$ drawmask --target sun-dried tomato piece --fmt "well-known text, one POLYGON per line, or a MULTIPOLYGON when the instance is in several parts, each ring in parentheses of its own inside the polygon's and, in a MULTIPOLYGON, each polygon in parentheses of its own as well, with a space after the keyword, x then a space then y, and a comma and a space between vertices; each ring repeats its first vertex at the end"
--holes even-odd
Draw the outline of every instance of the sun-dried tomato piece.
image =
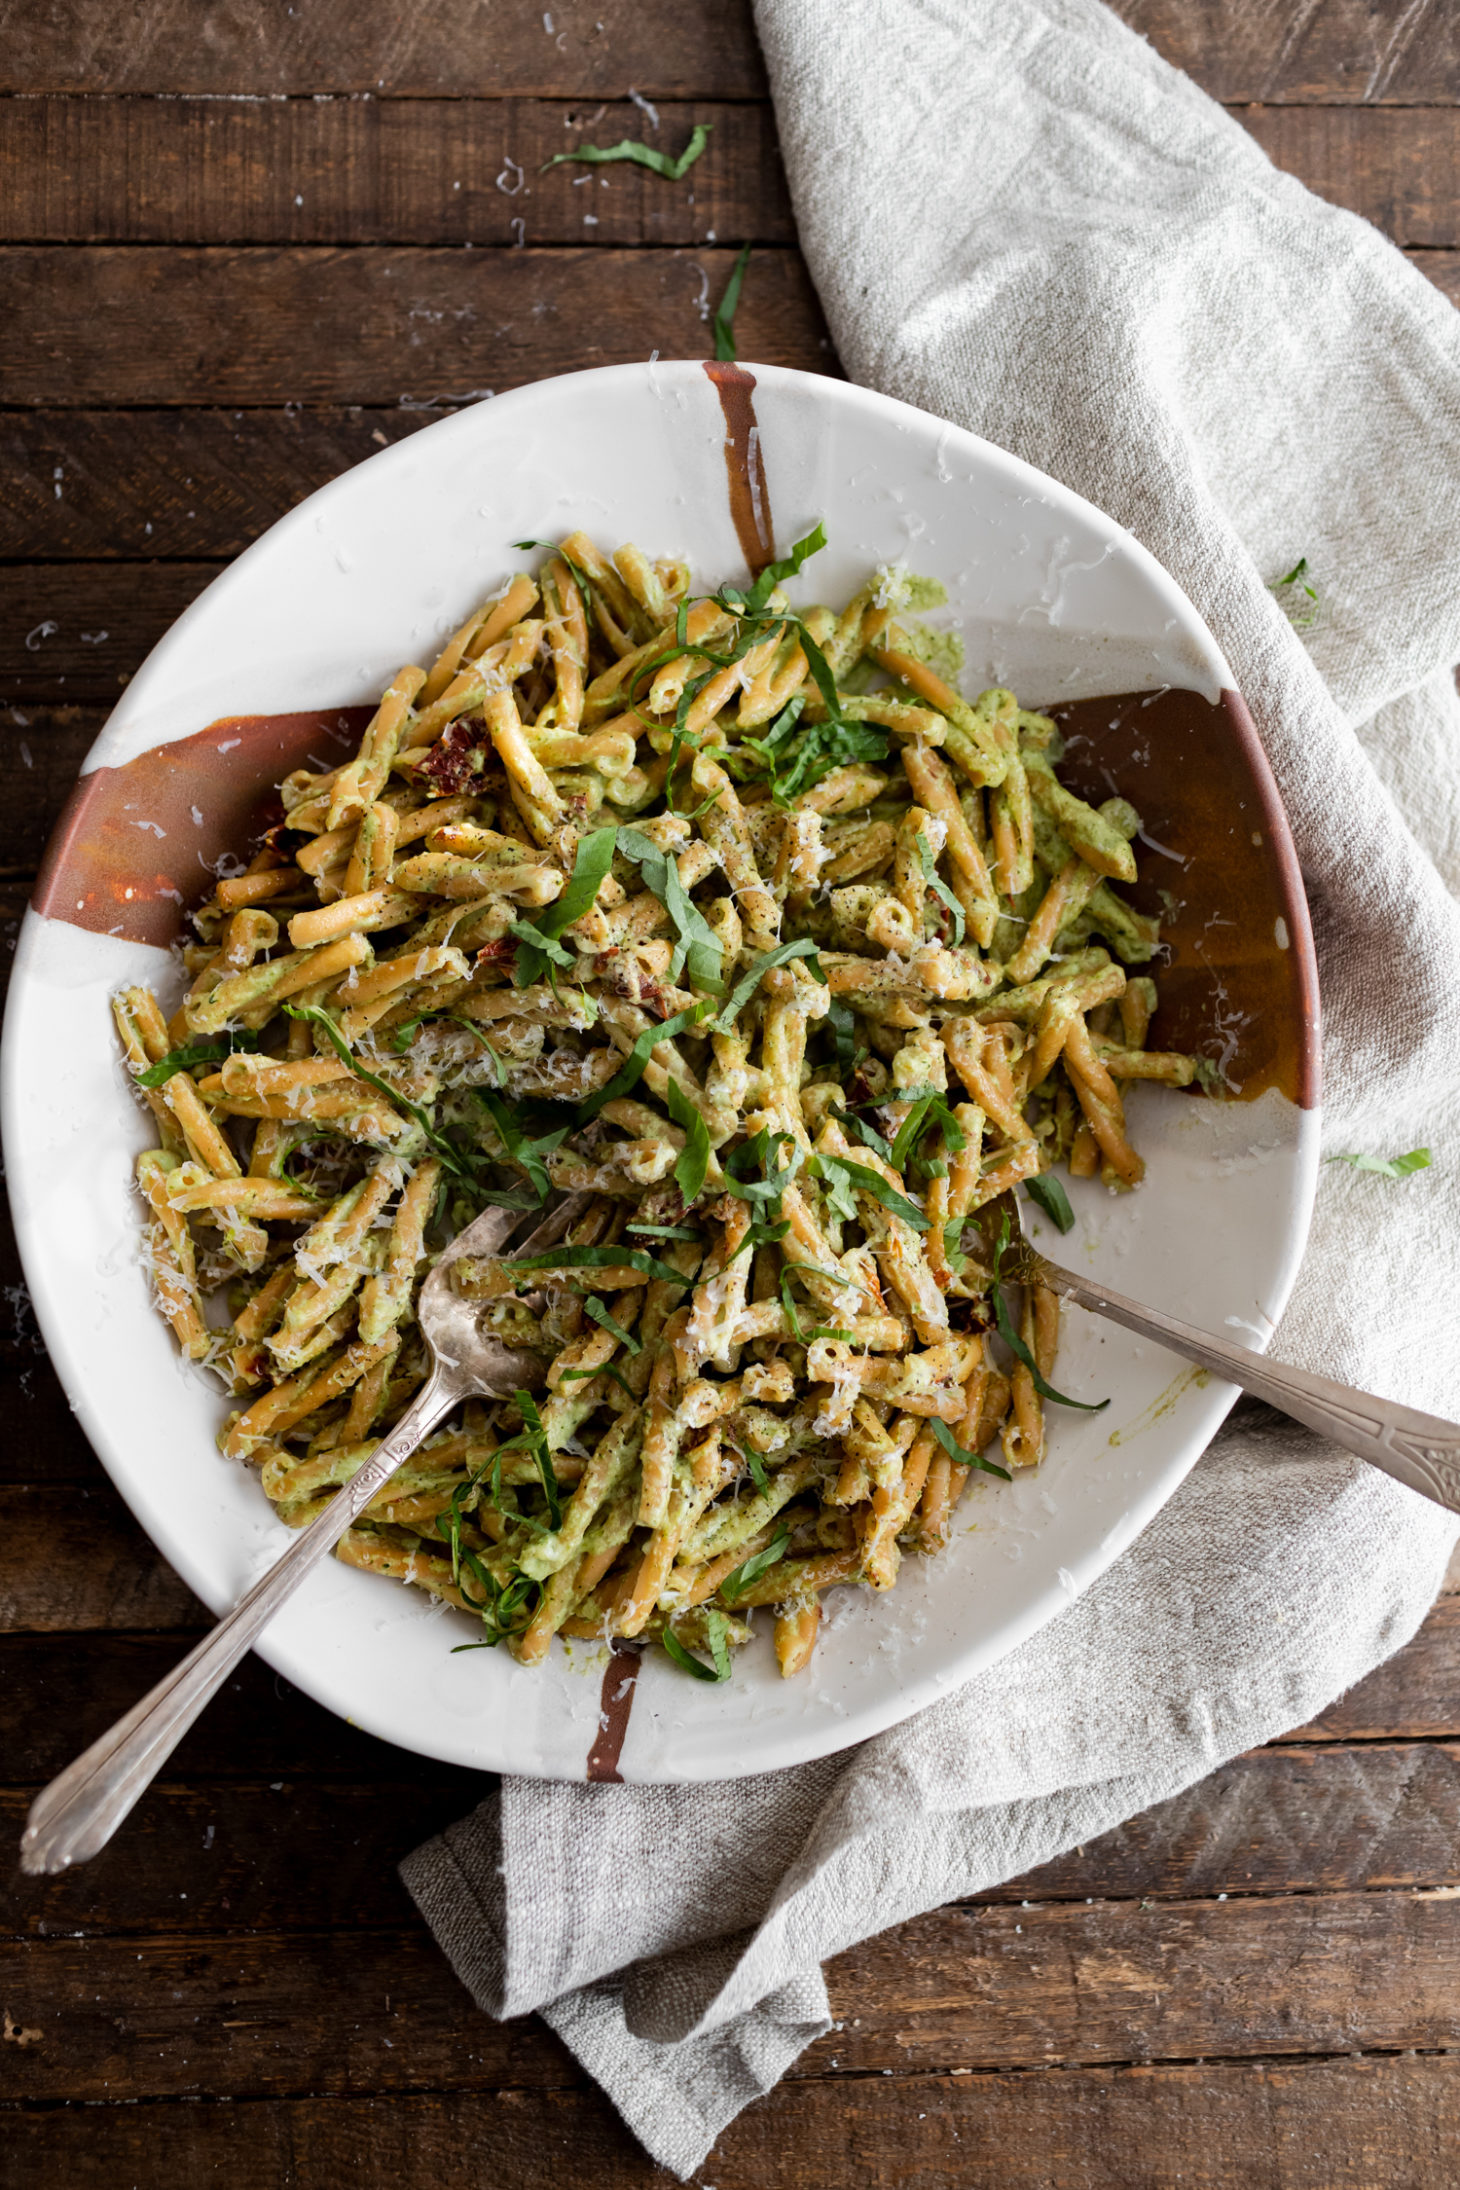
POLYGON ((494 754, 484 720, 480 715, 466 715, 449 725, 416 770, 416 781, 432 796, 442 797, 482 790, 494 754))

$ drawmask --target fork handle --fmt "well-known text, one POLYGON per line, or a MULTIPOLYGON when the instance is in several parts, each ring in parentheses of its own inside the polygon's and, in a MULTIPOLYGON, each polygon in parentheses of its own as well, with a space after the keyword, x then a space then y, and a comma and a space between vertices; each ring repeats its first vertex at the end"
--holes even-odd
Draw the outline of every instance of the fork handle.
POLYGON ((171 1672, 39 1794, 32 1805, 21 1843, 21 1869, 32 1875, 59 1872, 98 1853, 141 1796, 182 1737, 284 1602, 334 1547, 343 1533, 446 1413, 466 1394, 460 1377, 438 1363, 427 1384, 370 1458, 241 1601, 171 1672))
POLYGON ((1188 1358, 1323 1435, 1449 1511, 1460 1512, 1460 1425, 1271 1359, 1080 1278, 1040 1257, 1039 1279, 1068 1299, 1188 1358))

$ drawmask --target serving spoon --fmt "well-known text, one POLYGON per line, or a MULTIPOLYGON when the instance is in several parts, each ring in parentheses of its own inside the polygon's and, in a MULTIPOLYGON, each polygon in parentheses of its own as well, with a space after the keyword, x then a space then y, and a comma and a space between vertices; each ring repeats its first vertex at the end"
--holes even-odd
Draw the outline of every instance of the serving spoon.
MULTIPOLYGON (((417 1313, 431 1364, 427 1382, 373 1454, 235 1608, 158 1684, 35 1798, 21 1841, 21 1867, 31 1876, 59 1872, 98 1853, 134 1806, 182 1737, 276 1613, 438 1423, 467 1397, 501 1398, 544 1383, 542 1357, 507 1345, 481 1330, 479 1305, 455 1291, 450 1271, 463 1256, 499 1256, 522 1226, 521 1212, 492 1208, 469 1225, 446 1247, 422 1287, 417 1313)), ((555 1244, 586 1209, 591 1196, 570 1193, 511 1251, 522 1254, 555 1244)))
POLYGON ((1453 1512, 1460 1512, 1460 1426, 1403 1404, 1366 1393, 1244 1348, 1050 1262, 1029 1236, 1029 1204, 1008 1193, 1003 1204, 1012 1204, 1019 1232, 1010 1242, 1002 1267, 1016 1280, 1041 1284, 1092 1313, 1107 1318, 1197 1364, 1335 1442, 1418 1493, 1453 1512))

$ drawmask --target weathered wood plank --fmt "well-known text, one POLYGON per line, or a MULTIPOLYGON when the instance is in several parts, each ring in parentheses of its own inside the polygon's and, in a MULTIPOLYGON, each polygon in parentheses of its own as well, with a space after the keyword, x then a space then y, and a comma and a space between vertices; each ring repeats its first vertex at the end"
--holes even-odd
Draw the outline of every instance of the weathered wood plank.
MULTIPOLYGON (((186 1786, 170 1780, 149 1790, 117 1839, 81 1870, 43 1879, 17 1878, 0 1929, 17 1937, 95 1939, 108 1934, 270 1933, 284 1954, 283 1933, 411 1928, 418 1919, 395 1869, 402 1856, 476 1807, 488 1783, 485 1776, 427 1760, 408 1759, 382 1743, 379 1775, 371 1780, 334 1781, 292 1777, 186 1786)), ((17 1842, 32 1795, 29 1789, 0 1792, 0 1847, 17 1842)))
MULTIPOLYGON (((767 85, 747 0, 560 0, 553 10, 453 0, 403 14, 387 0, 362 0, 347 13, 308 4, 281 15, 262 0, 235 0, 209 11, 207 37, 196 36, 195 17, 174 3, 123 15, 80 0, 53 0, 43 9, 9 0, 0 11, 0 92, 269 95, 322 93, 622 99, 629 84, 651 98, 743 99, 763 97, 767 85)), ((1460 98, 1460 42, 1452 10, 1372 0, 1278 0, 1278 4, 1234 10, 1219 0, 1116 0, 1117 12, 1214 96, 1229 101, 1445 103, 1460 98)))
POLYGON ((220 559, 233 556, 305 496, 351 466, 428 424, 441 410, 364 409, 292 409, 284 410, 135 410, 0 413, 0 559, 11 562, 68 559, 220 559))
POLYGON ((194 1630, 208 1623, 207 1613, 157 1552, 110 1485, 11 1487, 0 1490, 0 1634, 68 1633, 77 1635, 96 1630, 125 1631, 194 1630))
POLYGON ((1369 219, 1401 245, 1446 248, 1460 243, 1460 111, 1453 107, 1312 107, 1260 105, 1235 109, 1235 114, 1277 166, 1299 178, 1321 196, 1369 219))
MULTIPOLYGON (((698 2179, 718 2190, 844 2190, 848 2183, 926 2190, 1166 2190, 1331 2190, 1341 2182, 1362 2190, 1447 2190, 1460 2131, 1460 2060, 1444 2057, 904 2077, 791 2080, 740 2116, 719 2138, 698 2179)), ((235 2190, 280 2190, 349 2182, 359 2190, 431 2190, 444 2183, 489 2181, 495 2190, 541 2190, 545 2179, 592 2182, 595 2190, 669 2190, 675 2178, 651 2165, 598 2092, 503 2090, 485 2107, 479 2094, 247 2101, 6 2110, 5 2153, 15 2184, 65 2182, 70 2190, 108 2190, 142 2181, 152 2190, 190 2190, 217 2177, 235 2190)))
MULTIPOLYGON (((293 1933, 285 1940, 255 1935, 232 1919, 227 1934, 127 1941, 59 1938, 0 1946, 0 2000, 25 2002, 25 2022, 43 2036, 18 2059, 12 2046, 0 2058, 0 2097, 29 2102, 103 2100, 122 2090, 137 2098, 194 2096, 220 2090, 274 2097, 301 2091, 370 2093, 574 2084, 582 2079, 570 2056, 535 2018, 499 2024, 476 2009, 418 1919, 405 1930, 374 1925, 375 1884, 364 1880, 364 1899, 349 1930, 293 1933)), ((289 1831, 288 1805, 280 1795, 277 1831, 289 1831)))
MULTIPOLYGON (((838 1956, 826 1969, 836 2029, 801 2058, 795 2076, 1073 2065, 1452 2047, 1460 2034, 1453 1974, 1460 1910, 1451 1895, 1406 1894, 941 1909, 838 1956)), ((503 2082, 565 2082, 572 2072, 525 2026, 501 2026, 475 2012, 422 1925, 376 1929, 368 1896, 357 1927, 290 1933, 287 1943, 241 1930, 134 1938, 50 1938, 0 1944, 0 1998, 20 2003, 44 2038, 23 2063, 0 2064, 5 2093, 31 2101, 102 2101, 123 2085, 132 2098, 199 2096, 221 2089, 258 2095, 498 2088, 503 2082)))
MULTIPOLYGON (((6 1699, 6 1739, 0 1754, 6 1779, 33 1787, 47 1782, 175 1666, 191 1638, 175 1632, 150 1635, 101 1634, 0 1636, 0 1691, 6 1699)), ((257 1658, 250 1655, 231 1677, 167 1764, 172 1780, 269 1780, 320 1782, 341 1778, 433 1781, 443 1768, 351 1727, 304 1696, 257 1658)))
MULTIPOLYGON (((300 1783, 293 1778, 196 1784, 169 1783, 150 1790, 119 1840, 78 1873, 14 1881, 3 1932, 32 1937, 349 1930, 364 1920, 389 1927, 411 1922, 411 1907, 395 1877, 395 1864, 409 1848, 474 1807, 484 1788, 480 1775, 422 1764, 407 1783, 300 1783)), ((977 1897, 977 1905, 1128 1900, 1440 1887, 1460 1878, 1460 1747, 1417 1743, 1258 1751, 1236 1760, 1191 1791, 1132 1820, 1088 1847, 977 1897)), ((19 1837, 31 1790, 0 1791, 0 1848, 19 1837)))
MULTIPOLYGON (((0 883, 30 878, 34 873, 52 827, 70 791, 82 761, 107 717, 101 707, 0 709, 0 883)), ((0 984, 8 974, 8 951, 0 968, 0 984)))
POLYGON ((1339 2052, 1390 2048, 1384 2033, 1404 2028, 1426 2035, 1394 2039, 1395 2046, 1446 2047, 1460 2035, 1453 1973, 1460 1914, 1450 1888, 1439 1892, 1231 1899, 1223 1902, 1133 1902, 943 1909, 868 1941, 826 1965, 833 2010, 845 2026, 822 2043, 841 2068, 864 2072, 911 2067, 986 2066, 1339 2052))
MULTIPOLYGON (((223 566, 179 561, 39 564, 0 566, 0 700, 26 713, 35 705, 87 703, 111 706, 152 647, 223 566)), ((27 731, 11 716, 9 728, 24 737, 27 731)))
MULTIPOLYGON (((337 245, 341 244, 691 246, 708 242, 792 245, 797 239, 769 105, 667 102, 656 130, 630 102, 365 99, 338 96, 304 100, 30 98, 0 102, 0 240, 9 242, 337 245), (553 155, 578 144, 611 144, 630 136, 677 153, 697 122, 710 127, 710 145, 677 185, 634 166, 542 168, 553 155)), ((1276 163, 1319 193, 1373 221, 1402 244, 1460 245, 1460 114, 1447 107, 1290 106, 1258 104, 1233 110, 1276 163)))
POLYGON ((0 1419, 5 1423, 5 1437, 0 1442, 0 1482, 96 1487, 104 1481, 102 1470, 75 1418, 41 1342, 30 1300, 5 1226, 8 1253, 0 1255, 0 1419))
POLYGON ((1238 1757, 1183 1793, 980 1900, 1018 1898, 1185 1896, 1438 1886, 1460 1878, 1460 1747, 1438 1743, 1376 1742, 1352 1746, 1270 1746, 1238 1757))
POLYGON ((229 96, 335 92, 508 97, 622 97, 630 84, 649 97, 763 97, 767 85, 746 0, 559 0, 550 12, 507 0, 441 0, 430 9, 401 10, 389 0, 362 0, 347 13, 306 3, 282 14, 262 0, 230 0, 209 11, 206 37, 186 6, 160 4, 124 17, 98 8, 89 0, 52 0, 42 12, 22 0, 9 0, 0 11, 0 91, 207 93, 229 96))
POLYGON ((0 237, 7 241, 160 243, 594 245, 795 244, 795 232, 769 104, 665 103, 656 129, 631 102, 364 99, 336 97, 303 101, 27 99, 0 102, 0 237), (678 184, 633 165, 542 168, 553 156, 581 144, 611 145, 628 136, 678 155, 698 122, 710 129, 709 146, 678 184))
POLYGON ((1386 0, 1269 0, 1269 4, 1233 8, 1226 0, 1113 0, 1115 12, 1217 99, 1229 102, 1253 101, 1442 104, 1460 99, 1460 26, 1450 8, 1393 4, 1386 0))
MULTIPOLYGON (((488 250, 12 246, 0 251, 0 291, 25 303, 0 319, 0 405, 53 406, 59 388, 66 406, 411 403, 497 391, 556 372, 642 359, 655 349, 665 356, 710 356, 709 313, 734 264, 734 251, 488 250)), ((799 252, 777 248, 756 254, 741 297, 736 328, 743 356, 821 370, 832 364, 820 312, 799 252)))

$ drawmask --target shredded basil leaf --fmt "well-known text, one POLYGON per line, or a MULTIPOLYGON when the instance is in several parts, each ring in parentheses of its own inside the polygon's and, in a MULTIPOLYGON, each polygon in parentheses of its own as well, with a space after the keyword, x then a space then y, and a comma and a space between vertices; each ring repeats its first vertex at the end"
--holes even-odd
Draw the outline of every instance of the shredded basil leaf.
POLYGON ((1102 1412, 1110 1403, 1108 1398, 1097 1403, 1078 1402, 1060 1393, 1045 1381, 1032 1355, 1015 1328, 1009 1313, 999 1276, 1000 1265, 1009 1237, 1009 1221, 1006 1215, 1002 1220, 996 1249, 990 1289, 998 1329, 1006 1344, 1029 1372, 1035 1389, 1040 1396, 1054 1403, 1081 1411, 1102 1412))
POLYGON ((686 1227, 640 1223, 633 1223, 626 1226, 627 1232, 645 1236, 702 1242, 703 1236, 699 1231, 686 1227))
POLYGON ((845 1121, 862 1142, 880 1156, 883 1161, 892 1164, 892 1148, 890 1143, 858 1113, 854 1111, 844 1114, 845 1121))
POLYGON ((1307 630, 1317 622, 1321 604, 1317 589, 1310 581, 1307 558, 1303 555, 1287 573, 1268 584, 1284 614, 1296 630, 1307 630), (1305 608, 1304 602, 1313 604, 1305 608))
POLYGON ((548 1507, 552 1530, 561 1528, 562 1514, 560 1489, 552 1465, 545 1429, 535 1403, 527 1390, 517 1390, 514 1397, 524 1420, 526 1441, 537 1466, 548 1507))
POLYGON ((713 329, 716 361, 735 362, 738 354, 732 328, 746 270, 751 254, 751 245, 745 244, 738 255, 713 320, 713 329))
POLYGON ((793 544, 789 555, 768 565, 758 576, 744 602, 746 612, 752 616, 762 614, 771 595, 778 587, 798 575, 806 561, 826 547, 827 539, 823 522, 818 521, 812 531, 793 544))
POLYGON ((1366 1153, 1336 1154, 1326 1159, 1327 1162, 1343 1162, 1360 1171, 1373 1173, 1392 1179, 1398 1179, 1429 1167, 1431 1163, 1431 1151, 1427 1148, 1417 1148, 1393 1159, 1384 1159, 1366 1153))
POLYGON ((943 1421, 934 1417, 931 1423, 932 1433, 954 1461, 966 1467, 987 1472, 1007 1482, 1013 1482, 1012 1472, 961 1445, 943 1421))
POLYGON ((602 1375, 611 1379, 636 1407, 639 1403, 639 1395, 635 1393, 622 1375, 609 1362, 596 1369, 586 1370, 571 1370, 562 1372, 561 1382, 588 1381, 602 1375))
POLYGON ((542 1206, 546 1202, 552 1186, 543 1158, 557 1150, 571 1129, 567 1125, 536 1139, 529 1139, 498 1094, 487 1089, 476 1089, 471 1092, 480 1106, 488 1113, 511 1161, 519 1165, 527 1174, 542 1206))
POLYGON ((719 1587, 720 1594, 732 1600, 743 1592, 785 1557, 790 1538, 789 1528, 782 1526, 763 1549, 751 1556, 722 1581, 719 1587))
POLYGON ((700 1111, 674 1079, 669 1079, 666 1092, 667 1104, 672 1120, 686 1132, 686 1144, 674 1167, 673 1176, 687 1208, 697 1199, 704 1186, 710 1154, 710 1139, 707 1125, 700 1111))
POLYGON ((567 967, 574 963, 574 955, 556 940, 565 929, 589 910, 612 863, 617 830, 603 827, 581 838, 577 847, 572 874, 559 898, 538 911, 535 921, 520 917, 512 922, 509 932, 519 941, 512 979, 519 990, 543 979, 549 962, 567 967))
POLYGON ((322 1006, 284 1002, 284 1014, 320 1026, 342 1062, 354 1076, 373 1088, 413 1120, 445 1167, 455 1176, 469 1181, 481 1191, 475 1168, 468 1156, 436 1128, 428 1110, 414 1102, 362 1065, 349 1048, 332 1014, 322 1006))
POLYGON ((723 951, 719 940, 683 886, 675 858, 664 851, 640 831, 628 828, 616 831, 617 849, 640 868, 646 888, 666 906, 678 938, 669 969, 669 980, 677 980, 681 969, 687 969, 693 987, 718 993, 723 989, 723 951))
POLYGON ((932 850, 925 834, 920 830, 916 839, 923 876, 926 883, 948 909, 954 923, 954 947, 963 944, 966 931, 966 922, 963 908, 947 883, 938 875, 932 850))
POLYGON ((724 1640, 723 1615, 719 1616, 722 1623, 718 1630, 711 1625, 712 1613, 706 1613, 706 1625, 715 1662, 713 1669, 688 1650, 671 1629, 665 1627, 660 1638, 665 1650, 675 1664, 698 1680, 714 1683, 729 1680, 731 1672, 727 1647, 724 1640))
POLYGON ((552 1268, 608 1268, 627 1267, 682 1289, 686 1288, 693 1282, 644 1250, 635 1248, 574 1246, 554 1249, 529 1257, 503 1257, 503 1267, 513 1271, 552 1268))
POLYGON ((1062 1234, 1067 1234, 1073 1229, 1075 1217, 1063 1183, 1053 1173, 1040 1173, 1025 1182, 1026 1193, 1050 1217, 1062 1234))
POLYGON ((731 1264, 743 1254, 752 1253, 761 1247, 778 1243, 787 1235, 790 1229, 789 1219, 774 1223, 752 1223, 740 1245, 730 1259, 731 1264))
POLYGON ((590 1296, 584 1300, 584 1309, 589 1318, 610 1334, 625 1347, 631 1357, 637 1357, 642 1351, 642 1344, 633 1334, 620 1325, 595 1297, 590 1296))
POLYGON ((778 1280, 781 1299, 793 1336, 798 1343, 803 1342, 803 1333, 791 1288, 792 1270, 783 1264, 778 1280))
POLYGON ((736 1020, 767 973, 798 958, 806 959, 812 976, 825 987, 827 978, 820 964, 816 944, 807 937, 777 946, 755 960, 736 984, 726 1004, 712 1024, 712 1031, 726 1034, 732 1031, 736 1020))
POLYGON ((619 1070, 610 1081, 582 1104, 577 1111, 577 1123, 581 1126, 591 1121, 608 1101, 620 1099, 630 1093, 640 1080, 655 1047, 679 1034, 705 1016, 714 1007, 709 1002, 702 1002, 645 1029, 638 1037, 619 1070))
POLYGON ((838 997, 830 1000, 827 1016, 835 1041, 837 1070, 840 1077, 844 1079, 852 1072, 855 1063, 854 1046, 855 1023, 851 1007, 838 997))
POLYGON ((856 1218, 856 1207, 850 1201, 850 1188, 870 1194, 892 1213, 922 1233, 930 1229, 929 1221, 910 1200, 869 1167, 840 1156, 817 1153, 811 1158, 811 1170, 829 1187, 831 1204, 835 1213, 845 1218, 856 1218))
POLYGON ((761 1458, 754 1450, 746 1450, 744 1457, 757 1492, 764 1493, 769 1489, 769 1480, 761 1458))
POLYGON ((686 149, 675 158, 640 141, 625 139, 608 148, 588 145, 554 155, 541 165, 540 173, 562 163, 605 164, 628 161, 644 167, 667 180, 679 181, 704 152, 712 124, 695 123, 686 149))
POLYGON ((256 1053, 260 1045, 259 1034, 245 1030, 237 1030, 212 1038, 204 1038, 182 1045, 136 1075, 137 1085, 149 1089, 159 1088, 176 1073, 200 1064, 220 1061, 237 1052, 256 1053))

